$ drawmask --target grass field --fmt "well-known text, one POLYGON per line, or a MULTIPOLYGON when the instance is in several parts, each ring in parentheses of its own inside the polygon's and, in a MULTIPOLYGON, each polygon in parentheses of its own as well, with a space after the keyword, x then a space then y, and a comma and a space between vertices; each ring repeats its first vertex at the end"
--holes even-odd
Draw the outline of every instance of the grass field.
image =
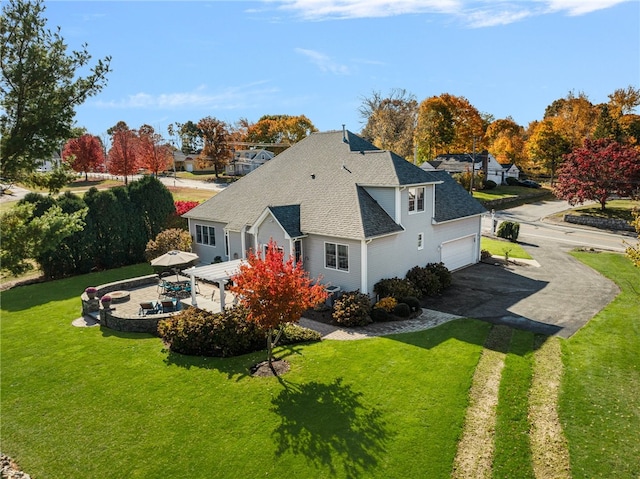
MULTIPOLYGON (((70 322, 80 314, 79 295, 85 286, 148 273, 150 267, 145 264, 43 284, 19 287, 2 293, 1 323, 2 380, 2 452, 10 455, 34 478, 86 477, 168 478, 177 477, 356 477, 449 478, 464 420, 470 384, 491 325, 473 320, 457 320, 431 330, 359 341, 329 341, 278 349, 293 366, 282 378, 252 378, 248 367, 265 357, 263 352, 230 359, 188 357, 167 353, 158 337, 93 328, 74 328, 70 322)), ((640 474, 640 443, 636 437, 640 426, 640 321, 640 272, 622 255, 575 253, 578 258, 616 281, 623 293, 569 340, 561 340, 564 373, 559 404, 560 416, 569 444, 572 478, 637 478, 640 474)), ((506 351, 497 407, 492 478, 533 478, 526 406, 532 377, 532 355, 543 338, 514 329, 506 351)))
MULTIPOLYGON (((264 352, 231 359, 194 358, 166 353, 160 340, 146 335, 120 333, 101 328, 74 328, 70 323, 79 314, 79 294, 86 285, 113 279, 114 273, 105 274, 68 279, 49 284, 27 286, 4 292, 2 300, 2 427, 3 449, 34 477, 132 478, 175 477, 384 477, 444 477, 448 476, 462 422, 471 377, 489 325, 471 320, 454 322, 430 332, 351 342, 330 341, 278 350, 291 362, 292 370, 282 378, 251 378, 247 369, 264 356, 264 352)), ((143 273, 147 266, 119 269, 121 276, 143 273)))
POLYGON ((489 251, 493 255, 500 256, 504 256, 507 251, 510 258, 532 259, 531 255, 524 250, 524 248, 517 243, 510 242, 510 241, 498 238, 491 238, 483 236, 481 238, 481 249, 489 251))
POLYGON ((621 294, 573 337, 563 343, 563 356, 565 375, 560 403, 560 411, 569 444, 574 478, 640 478, 640 343, 640 269, 632 266, 630 261, 622 255, 575 252, 574 256, 616 282, 621 289, 621 294))

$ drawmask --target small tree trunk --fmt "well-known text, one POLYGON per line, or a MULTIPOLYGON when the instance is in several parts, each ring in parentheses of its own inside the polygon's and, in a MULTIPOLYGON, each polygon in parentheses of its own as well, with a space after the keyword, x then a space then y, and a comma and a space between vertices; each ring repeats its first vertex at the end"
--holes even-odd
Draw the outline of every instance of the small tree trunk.
POLYGON ((272 367, 273 351, 273 328, 269 328, 267 334, 267 345, 268 361, 269 367, 272 367))

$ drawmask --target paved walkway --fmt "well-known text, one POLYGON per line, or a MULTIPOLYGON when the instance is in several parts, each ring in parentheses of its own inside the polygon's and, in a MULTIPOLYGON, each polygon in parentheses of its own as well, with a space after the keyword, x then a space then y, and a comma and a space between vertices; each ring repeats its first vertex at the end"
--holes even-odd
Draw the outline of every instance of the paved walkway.
POLYGON ((344 340, 355 340, 400 333, 414 332, 429 329, 455 319, 461 318, 462 316, 425 309, 423 309, 421 315, 417 318, 399 321, 375 323, 366 326, 349 328, 341 328, 337 326, 319 322, 302 317, 300 321, 301 326, 320 332, 323 339, 344 340))

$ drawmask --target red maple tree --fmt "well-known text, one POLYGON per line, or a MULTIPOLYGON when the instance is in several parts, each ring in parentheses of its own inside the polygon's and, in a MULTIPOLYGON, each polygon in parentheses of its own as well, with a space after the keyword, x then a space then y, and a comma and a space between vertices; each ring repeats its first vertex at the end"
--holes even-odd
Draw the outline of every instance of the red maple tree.
POLYGON ((137 136, 135 131, 130 129, 123 123, 119 123, 113 130, 111 139, 112 145, 108 153, 108 163, 107 165, 109 173, 117 175, 123 175, 125 179, 125 184, 127 184, 127 177, 138 172, 138 163, 136 154, 137 140, 137 136))
POLYGON ((171 165, 173 160, 170 146, 163 141, 162 136, 155 132, 155 130, 150 125, 143 125, 138 131, 137 152, 137 158, 139 165, 154 173, 156 177, 159 172, 167 170, 171 165))
POLYGON ((585 140, 583 147, 578 148, 567 154, 559 170, 558 181, 554 190, 557 197, 567 200, 572 206, 589 200, 599 202, 603 211, 607 201, 613 194, 625 197, 638 195, 640 191, 640 153, 633 147, 608 139, 585 140))
POLYGON ((248 319, 255 322, 267 332, 267 350, 269 366, 272 366, 273 350, 281 336, 283 324, 298 322, 304 311, 319 304, 326 299, 327 294, 323 286, 317 282, 313 282, 299 263, 295 265, 292 257, 284 263, 284 254, 272 239, 267 246, 264 258, 258 253, 250 252, 246 263, 241 265, 239 273, 232 278, 233 284, 229 290, 237 295, 240 303, 248 309, 248 319), (273 333, 276 328, 280 328, 275 339, 273 333))
POLYGON ((103 152, 102 143, 98 137, 89 134, 85 134, 77 138, 71 139, 64 145, 62 156, 63 160, 76 172, 84 172, 86 182, 88 179, 88 172, 93 170, 105 164, 105 157, 103 152))

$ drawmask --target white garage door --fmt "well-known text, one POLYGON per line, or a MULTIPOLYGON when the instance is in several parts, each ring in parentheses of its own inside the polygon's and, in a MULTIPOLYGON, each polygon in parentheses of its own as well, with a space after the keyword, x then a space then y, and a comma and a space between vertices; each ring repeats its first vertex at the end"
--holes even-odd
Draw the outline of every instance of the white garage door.
POLYGON ((452 271, 475 263, 476 255, 475 235, 472 235, 442 243, 441 250, 441 260, 450 271, 452 271))

